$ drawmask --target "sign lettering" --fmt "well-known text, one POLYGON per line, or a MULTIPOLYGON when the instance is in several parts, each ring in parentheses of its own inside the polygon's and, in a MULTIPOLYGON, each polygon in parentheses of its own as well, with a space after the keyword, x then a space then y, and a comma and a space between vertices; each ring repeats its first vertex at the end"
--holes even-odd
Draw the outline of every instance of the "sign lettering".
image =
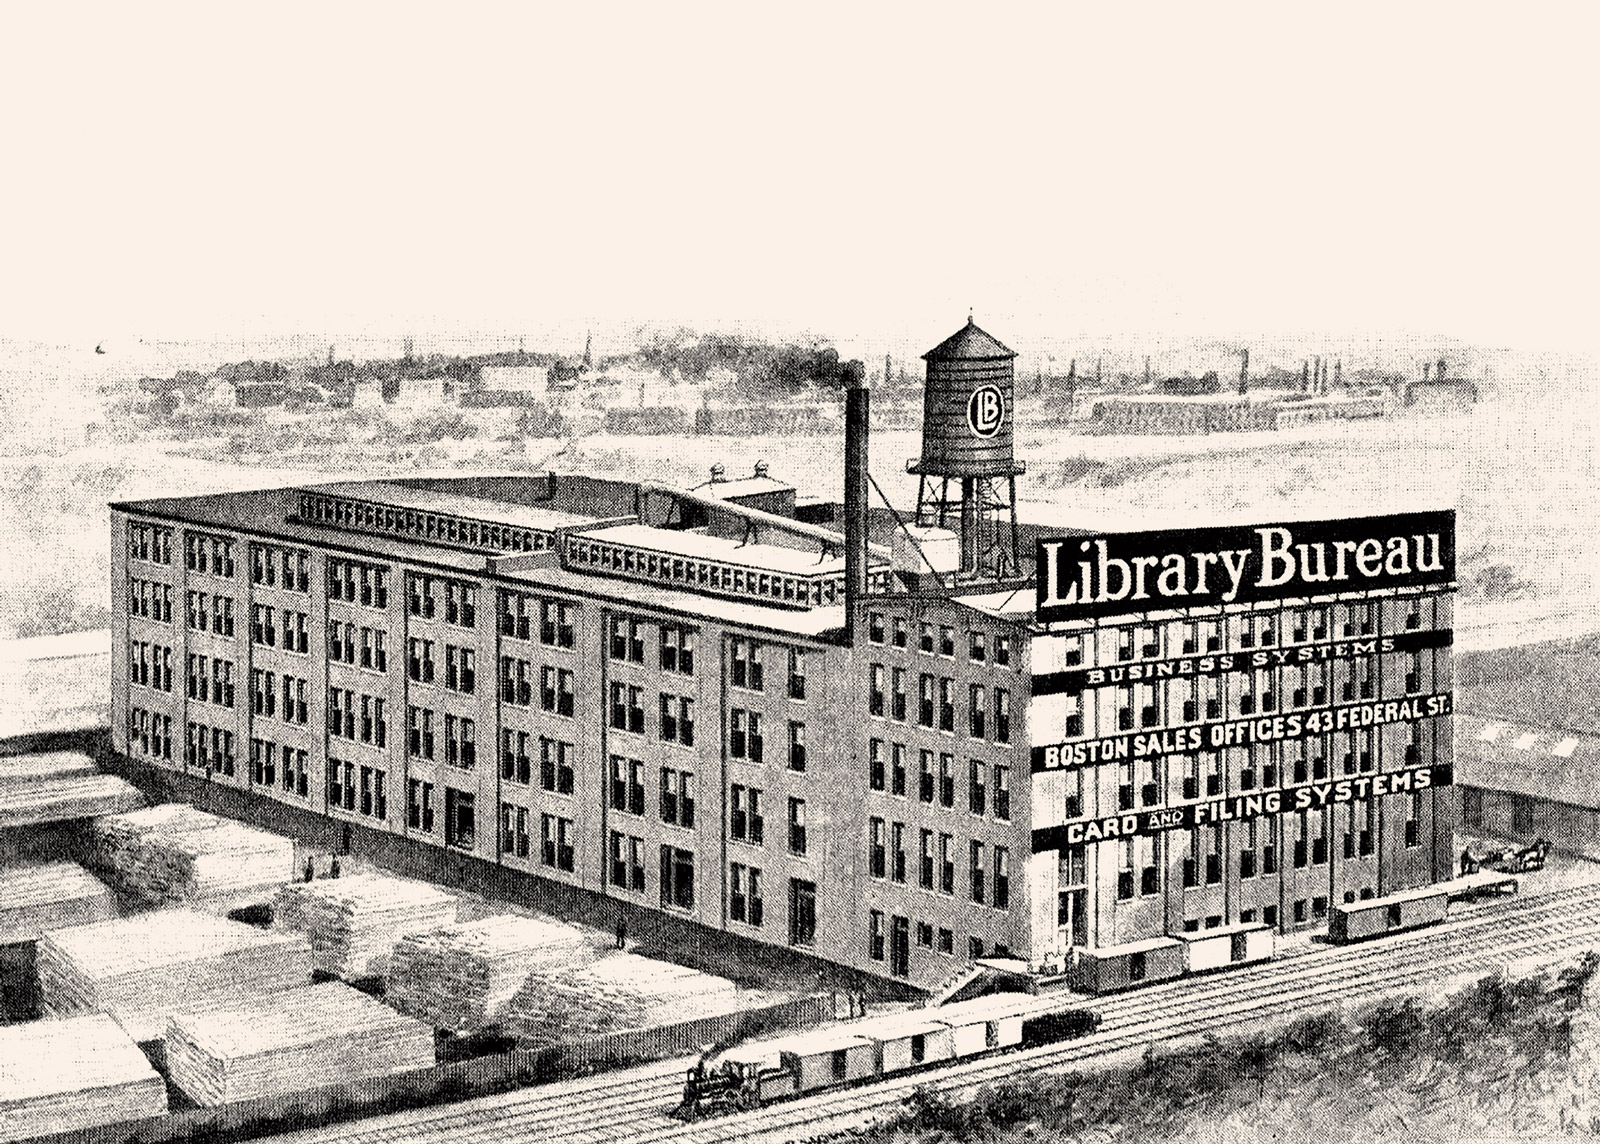
POLYGON ((978 437, 984 439, 993 437, 1002 426, 1004 414, 1003 398, 999 389, 991 385, 984 385, 975 390, 969 399, 967 407, 967 418, 971 432, 978 437))

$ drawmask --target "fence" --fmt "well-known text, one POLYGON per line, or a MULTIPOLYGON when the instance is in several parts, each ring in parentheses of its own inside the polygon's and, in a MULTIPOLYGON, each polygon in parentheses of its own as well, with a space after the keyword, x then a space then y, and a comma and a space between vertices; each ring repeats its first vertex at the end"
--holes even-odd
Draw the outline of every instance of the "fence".
POLYGON ((42 1144, 165 1144, 190 1141, 224 1144, 362 1117, 451 1102, 527 1087, 606 1068, 645 1063, 698 1052, 707 1044, 773 1030, 804 1027, 834 1018, 836 1001, 832 994, 819 994, 788 1002, 665 1026, 617 1032, 534 1051, 519 1050, 385 1077, 379 1077, 209 1108, 180 1111, 161 1117, 109 1124, 36 1138, 42 1144))

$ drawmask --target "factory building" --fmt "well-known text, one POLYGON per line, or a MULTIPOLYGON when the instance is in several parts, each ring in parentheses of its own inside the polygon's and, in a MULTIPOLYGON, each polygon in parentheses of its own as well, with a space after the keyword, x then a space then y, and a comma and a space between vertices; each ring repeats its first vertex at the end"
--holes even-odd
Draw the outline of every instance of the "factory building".
POLYGON ((1379 900, 1450 876, 1455 812, 1450 783, 1450 597, 1454 544, 1449 513, 1168 534, 1018 526, 1012 448, 1012 351, 970 323, 928 354, 917 512, 870 539, 869 401, 856 365, 847 394, 843 510, 807 501, 769 472, 687 488, 566 475, 356 481, 113 505, 113 743, 127 755, 346 822, 928 988, 979 958, 1011 958, 1039 971, 1070 965, 1104 984, 1161 977, 1204 937, 1257 952, 1272 934, 1323 925, 1341 903, 1379 900))

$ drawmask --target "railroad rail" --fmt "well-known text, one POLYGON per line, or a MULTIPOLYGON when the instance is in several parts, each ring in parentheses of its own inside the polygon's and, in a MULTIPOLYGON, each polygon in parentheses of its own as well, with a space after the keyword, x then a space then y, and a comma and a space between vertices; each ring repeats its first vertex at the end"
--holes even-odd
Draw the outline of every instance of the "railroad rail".
MULTIPOLYGON (((1355 946, 1326 947, 1233 971, 1173 981, 1091 1001, 1104 1020, 1098 1032, 1070 1042, 965 1061, 860 1087, 815 1094, 755 1110, 685 1124, 666 1115, 680 1098, 683 1073, 691 1058, 428 1109, 278 1136, 280 1144, 445 1144, 498 1144, 507 1139, 555 1138, 597 1144, 669 1141, 791 1141, 833 1136, 893 1116, 911 1091, 926 1086, 960 1098, 988 1084, 1027 1073, 1080 1069, 1107 1055, 1323 1008, 1334 1000, 1364 1000, 1531 957, 1555 955, 1600 944, 1600 886, 1582 886, 1485 907, 1433 927, 1380 938, 1355 946)), ((1018 1013, 1060 1008, 1067 999, 1047 996, 1019 998, 1018 1013)))

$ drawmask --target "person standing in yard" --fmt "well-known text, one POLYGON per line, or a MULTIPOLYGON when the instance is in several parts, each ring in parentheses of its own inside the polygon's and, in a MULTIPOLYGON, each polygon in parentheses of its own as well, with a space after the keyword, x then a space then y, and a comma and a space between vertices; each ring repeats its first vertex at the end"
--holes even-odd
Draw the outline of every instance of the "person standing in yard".
POLYGON ((615 949, 620 950, 625 949, 627 930, 626 917, 619 915, 616 926, 616 931, 615 949))

